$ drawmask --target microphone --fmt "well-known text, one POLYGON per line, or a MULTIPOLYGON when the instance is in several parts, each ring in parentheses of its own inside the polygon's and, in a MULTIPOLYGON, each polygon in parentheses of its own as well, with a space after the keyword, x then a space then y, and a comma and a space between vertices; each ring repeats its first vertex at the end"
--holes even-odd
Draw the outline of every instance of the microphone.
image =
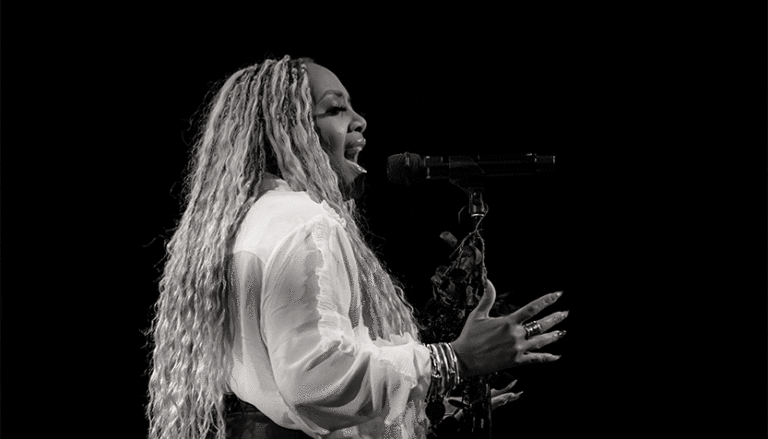
POLYGON ((555 156, 539 156, 532 153, 512 155, 452 156, 447 157, 431 156, 422 157, 417 154, 407 152, 400 154, 396 154, 389 157, 387 163, 387 174, 389 181, 397 184, 410 185, 425 180, 441 180, 445 179, 454 180, 481 180, 488 178, 534 175, 554 168, 555 162, 555 156))

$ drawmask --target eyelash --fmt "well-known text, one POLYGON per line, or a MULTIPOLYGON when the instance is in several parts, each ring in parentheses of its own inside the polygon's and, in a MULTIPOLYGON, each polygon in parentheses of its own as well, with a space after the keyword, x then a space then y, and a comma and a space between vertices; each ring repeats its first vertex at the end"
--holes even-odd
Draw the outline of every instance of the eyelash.
POLYGON ((328 111, 328 113, 333 114, 337 114, 348 110, 348 108, 344 106, 332 106, 328 111))
MULTIPOLYGON (((329 108, 328 113, 328 114, 335 115, 348 110, 349 109, 345 106, 334 106, 329 108)), ((359 116, 364 118, 366 114, 362 112, 358 112, 359 116)))

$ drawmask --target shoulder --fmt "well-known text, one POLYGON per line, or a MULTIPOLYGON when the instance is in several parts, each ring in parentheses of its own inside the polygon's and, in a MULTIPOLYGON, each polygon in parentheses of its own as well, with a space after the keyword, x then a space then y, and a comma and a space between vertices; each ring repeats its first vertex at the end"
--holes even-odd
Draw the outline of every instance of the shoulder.
POLYGON ((343 227, 343 220, 325 203, 318 203, 311 199, 306 192, 280 191, 269 191, 259 198, 249 210, 241 225, 236 239, 234 251, 249 251, 257 253, 269 253, 285 238, 292 234, 299 233, 303 230, 310 231, 316 226, 343 227))
POLYGON ((326 213, 323 205, 312 200, 306 192, 282 191, 269 191, 259 198, 254 204, 249 211, 246 219, 252 219, 270 217, 286 221, 294 221, 303 222, 316 216, 321 215, 326 213))

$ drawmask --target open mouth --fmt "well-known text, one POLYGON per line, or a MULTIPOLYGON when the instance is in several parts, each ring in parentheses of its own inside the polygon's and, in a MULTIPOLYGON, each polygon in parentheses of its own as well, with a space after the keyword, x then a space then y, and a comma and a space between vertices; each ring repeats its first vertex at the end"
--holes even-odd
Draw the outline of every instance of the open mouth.
POLYGON ((356 162, 359 154, 365 146, 366 142, 365 138, 360 138, 356 140, 351 142, 350 142, 345 145, 345 157, 349 160, 356 162))
POLYGON ((365 146, 365 139, 360 139, 345 146, 345 158, 350 165, 354 168, 360 172, 368 172, 357 163, 359 154, 365 146))
POLYGON ((362 150, 363 148, 359 146, 355 147, 350 147, 345 150, 345 158, 350 161, 357 163, 359 154, 362 150))

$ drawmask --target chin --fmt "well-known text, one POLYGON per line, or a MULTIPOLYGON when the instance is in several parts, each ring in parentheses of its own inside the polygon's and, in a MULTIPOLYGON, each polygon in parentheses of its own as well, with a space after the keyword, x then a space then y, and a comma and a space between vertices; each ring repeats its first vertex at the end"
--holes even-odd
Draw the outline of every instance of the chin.
POLYGON ((340 190, 345 200, 353 199, 357 200, 361 199, 364 193, 366 173, 361 173, 351 179, 347 178, 339 178, 340 190))
POLYGON ((356 178, 355 178, 351 185, 351 189, 349 198, 356 200, 360 200, 364 194, 365 184, 365 180, 366 174, 361 174, 356 178))

